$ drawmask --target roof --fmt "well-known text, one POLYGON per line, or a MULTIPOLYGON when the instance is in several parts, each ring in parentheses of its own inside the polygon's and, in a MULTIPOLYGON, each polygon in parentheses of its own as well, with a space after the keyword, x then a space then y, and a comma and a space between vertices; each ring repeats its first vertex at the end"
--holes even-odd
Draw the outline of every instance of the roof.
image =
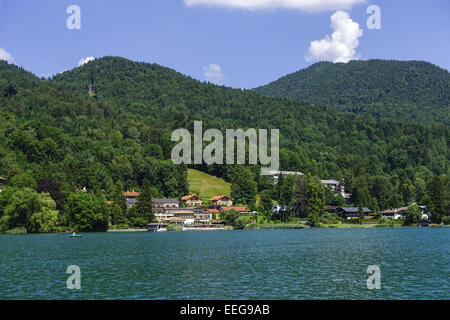
MULTIPOLYGON (((348 213, 352 213, 359 212, 359 207, 341 207, 339 208, 338 209, 338 210, 341 209, 346 212, 348 213)), ((363 210, 364 213, 369 212, 373 212, 369 209, 364 207, 363 210)))
POLYGON ((2 177, 0 177, 0 180, 5 181, 7 181, 7 179, 2 177))
POLYGON ((178 199, 169 199, 165 198, 159 199, 161 198, 154 198, 156 199, 152 199, 152 202, 157 204, 166 203, 175 203, 179 204, 178 199))
POLYGON ((182 201, 186 201, 194 198, 201 200, 202 200, 199 196, 195 195, 191 195, 193 194, 185 196, 184 195, 181 199, 182 201))
POLYGON ((208 200, 213 201, 215 201, 220 200, 226 197, 227 198, 231 200, 233 199, 225 195, 221 195, 219 196, 215 196, 208 200))
POLYGON ((399 212, 405 211, 409 208, 407 207, 399 207, 401 208, 393 209, 393 208, 383 211, 382 214, 391 214, 399 212))
POLYGON ((207 209, 208 212, 213 213, 219 213, 221 212, 217 209, 207 209))
POLYGON ((134 190, 130 192, 131 191, 128 191, 124 192, 124 196, 127 197, 137 197, 141 194, 137 192, 135 192, 134 190))
POLYGON ((247 207, 243 206, 233 206, 231 207, 222 207, 223 212, 224 211, 227 211, 234 210, 238 212, 248 212, 250 211, 247 207))
POLYGON ((331 179, 327 180, 321 180, 321 183, 324 184, 340 184, 341 182, 337 180, 331 179))

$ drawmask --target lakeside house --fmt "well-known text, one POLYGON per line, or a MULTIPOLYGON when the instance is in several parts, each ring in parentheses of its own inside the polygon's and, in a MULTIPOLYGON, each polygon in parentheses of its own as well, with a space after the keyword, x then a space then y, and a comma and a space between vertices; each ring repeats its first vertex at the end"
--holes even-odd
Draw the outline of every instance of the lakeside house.
MULTIPOLYGON (((407 218, 406 217, 408 206, 402 206, 404 207, 397 208, 393 208, 386 210, 381 213, 382 217, 384 217, 388 219, 394 219, 394 220, 407 218)), ((420 207, 423 221, 424 220, 428 220, 429 216, 428 211, 426 206, 421 205, 420 207)))
POLYGON ((406 216, 406 212, 408 208, 408 207, 404 206, 406 207, 394 208, 392 208, 384 211, 381 213, 382 217, 389 219, 393 219, 395 220, 400 219, 404 219, 406 216))
POLYGON ((155 217, 158 222, 162 222, 171 223, 176 222, 176 224, 190 225, 198 223, 209 223, 212 219, 212 214, 206 210, 202 208, 198 207, 187 207, 185 208, 178 207, 174 208, 164 208, 162 213, 155 213, 155 217))
MULTIPOLYGON (((206 208, 202 206, 203 200, 199 197, 195 195, 189 195, 181 198, 181 201, 187 206, 181 208, 179 199, 171 198, 156 198, 152 199, 152 211, 158 223, 166 223, 182 225, 198 225, 209 224, 213 220, 213 216, 216 220, 222 212, 227 212, 233 210, 237 211, 241 215, 250 215, 254 213, 244 206, 232 206, 233 202, 233 199, 225 195, 216 196, 210 199, 213 204, 210 208, 206 208)), ((136 205, 140 193, 133 190, 134 191, 125 191, 123 194, 126 200, 128 210, 129 209, 136 205)), ((111 205, 112 201, 107 201, 107 205, 111 205)))
POLYGON ((152 210, 154 214, 163 214, 165 211, 165 209, 172 208, 179 208, 179 203, 178 199, 168 198, 154 198, 156 199, 152 199, 153 204, 152 206, 152 210))
POLYGON ((219 210, 220 210, 221 214, 223 212, 227 212, 233 210, 237 212, 241 215, 248 215, 250 214, 250 210, 247 207, 243 206, 221 206, 219 210))
POLYGON ((212 206, 232 206, 233 204, 233 199, 225 195, 219 195, 221 196, 216 196, 209 199, 211 202, 212 206))
POLYGON ((127 206, 128 210, 129 209, 135 205, 137 201, 138 196, 139 198, 140 193, 136 192, 133 190, 132 192, 128 191, 124 192, 124 196, 126 200, 127 206))
POLYGON ((191 194, 192 195, 188 195, 181 198, 182 201, 186 207, 198 207, 202 206, 203 202, 203 201, 199 196, 191 194))
MULTIPOLYGON (((347 219, 358 218, 359 212, 359 207, 338 207, 335 211, 336 214, 342 218, 347 219)), ((365 207, 363 209, 364 216, 367 216, 371 213, 373 213, 373 211, 365 207)))

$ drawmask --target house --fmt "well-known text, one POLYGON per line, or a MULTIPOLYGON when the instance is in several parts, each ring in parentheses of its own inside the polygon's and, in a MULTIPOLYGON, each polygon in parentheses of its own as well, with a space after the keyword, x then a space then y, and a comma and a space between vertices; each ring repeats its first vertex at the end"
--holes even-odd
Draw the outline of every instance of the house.
POLYGON ((332 179, 328 179, 330 180, 321 180, 322 185, 323 184, 325 188, 330 187, 338 194, 345 198, 345 199, 349 199, 351 195, 352 194, 345 193, 345 187, 343 182, 338 180, 332 179))
POLYGON ((409 207, 400 207, 402 208, 392 209, 386 210, 382 212, 382 217, 384 217, 388 219, 392 219, 396 220, 398 219, 402 219, 406 217, 406 212, 408 208, 409 207))
POLYGON ((1 177, 0 178, 0 192, 1 192, 3 187, 6 185, 7 181, 5 178, 1 177))
POLYGON ((274 214, 283 212, 287 212, 289 210, 286 207, 279 204, 277 204, 272 206, 272 213, 274 214))
POLYGON ((126 200, 127 206, 128 210, 129 209, 135 205, 137 201, 138 196, 139 198, 140 193, 136 192, 133 190, 132 192, 128 191, 124 192, 124 196, 126 200))
POLYGON ((182 202, 184 203, 186 207, 198 207, 202 206, 203 202, 203 201, 199 196, 190 194, 192 195, 188 195, 181 198, 182 202))
POLYGON ((209 223, 211 222, 213 217, 212 213, 211 213, 206 210, 202 213, 195 213, 194 215, 195 219, 195 223, 209 223))
POLYGON ((164 213, 163 214, 170 218, 173 217, 181 219, 184 221, 183 224, 194 224, 198 220, 209 220, 213 217, 209 213, 202 208, 194 207, 181 208, 179 207, 175 207, 171 208, 163 208, 164 213))
POLYGON ((217 208, 210 208, 206 209, 206 211, 213 215, 214 213, 217 217, 219 216, 221 212, 218 208, 221 208, 219 207, 217 208))
MULTIPOLYGON (((359 214, 359 207, 338 207, 335 211, 336 214, 345 219, 358 218, 359 214)), ((364 216, 367 216, 368 214, 373 212, 373 211, 369 209, 364 207, 363 210, 364 216)))
POLYGON ((243 206, 222 206, 220 210, 222 214, 222 212, 227 212, 233 210, 237 212, 241 215, 248 215, 250 214, 250 210, 247 207, 243 206))
POLYGON ((232 206, 233 204, 233 199, 225 195, 219 195, 221 196, 216 196, 209 199, 211 202, 213 206, 232 206))
POLYGON ((164 198, 160 199, 156 198, 152 200, 153 204, 152 206, 152 210, 154 214, 165 214, 164 209, 169 208, 179 208, 179 201, 176 199, 170 199, 164 198))

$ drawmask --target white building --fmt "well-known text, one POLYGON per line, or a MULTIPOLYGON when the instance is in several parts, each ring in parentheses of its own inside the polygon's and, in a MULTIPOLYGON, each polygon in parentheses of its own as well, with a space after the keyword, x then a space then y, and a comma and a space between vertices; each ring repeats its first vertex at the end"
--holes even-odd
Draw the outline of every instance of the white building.
POLYGON ((321 181, 325 188, 330 187, 338 194, 339 194, 346 199, 350 198, 351 194, 345 193, 345 187, 343 182, 337 180, 331 179, 327 180, 321 180, 321 181))

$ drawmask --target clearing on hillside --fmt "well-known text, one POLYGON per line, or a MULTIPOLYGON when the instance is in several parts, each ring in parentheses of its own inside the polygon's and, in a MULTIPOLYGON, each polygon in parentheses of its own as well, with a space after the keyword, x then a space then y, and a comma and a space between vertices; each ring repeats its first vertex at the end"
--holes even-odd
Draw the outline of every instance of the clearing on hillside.
POLYGON ((188 169, 188 174, 189 192, 192 193, 198 194, 204 201, 209 199, 214 196, 219 195, 225 195, 230 196, 231 188, 231 184, 226 182, 222 179, 193 169, 188 169))

